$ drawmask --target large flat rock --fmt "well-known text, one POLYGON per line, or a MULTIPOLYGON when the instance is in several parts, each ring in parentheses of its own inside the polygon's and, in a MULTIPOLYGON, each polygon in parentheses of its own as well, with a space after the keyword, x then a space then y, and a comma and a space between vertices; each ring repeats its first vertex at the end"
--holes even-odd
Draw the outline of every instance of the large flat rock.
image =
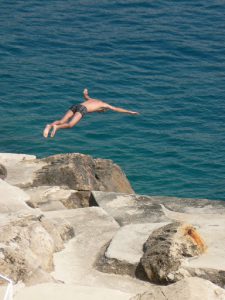
POLYGON ((55 270, 52 274, 55 279, 62 281, 68 284, 75 284, 114 289, 126 292, 128 291, 135 294, 139 291, 144 291, 149 287, 149 283, 144 282, 131 277, 112 274, 106 274, 96 270, 95 263, 99 256, 120 227, 116 221, 101 208, 97 207, 92 207, 88 208, 70 209, 71 210, 45 212, 45 215, 49 218, 55 221, 62 219, 64 219, 72 225, 75 232, 75 237, 68 242, 64 250, 54 255, 55 270))
POLYGON ((128 225, 126 224, 157 222, 155 223, 163 222, 167 222, 168 218, 164 214, 161 208, 160 203, 156 204, 151 202, 146 197, 143 201, 139 200, 139 197, 134 194, 128 194, 116 193, 112 192, 108 193, 96 191, 92 191, 92 201, 93 205, 97 205, 103 208, 110 215, 121 225, 128 225))
POLYGON ((107 214, 105 212, 102 208, 94 207, 89 208, 71 209, 70 210, 45 212, 45 216, 55 221, 59 221, 61 219, 68 221, 73 228, 75 233, 75 238, 69 242, 65 250, 55 255, 55 268, 54 277, 68 283, 73 283, 75 279, 81 280, 90 273, 93 265, 99 254, 102 247, 109 242, 119 227, 115 220, 107 214))
POLYGON ((61 299, 70 300, 116 300, 129 300, 133 294, 119 291, 113 289, 93 287, 83 286, 78 285, 60 284, 48 284, 42 284, 24 288, 20 289, 16 294, 14 298, 16 300, 31 300, 29 299, 36 300, 46 299, 63 300, 61 299))
POLYGON ((107 193, 95 191, 92 194, 92 204, 101 206, 106 211, 123 227, 114 237, 100 262, 101 270, 107 271, 118 272, 122 271, 125 274, 134 275, 133 271, 137 265, 137 260, 135 261, 134 249, 143 247, 143 242, 141 238, 138 240, 135 234, 127 233, 127 238, 125 238, 126 226, 128 224, 143 224, 150 223, 155 224, 166 223, 179 222, 194 226, 205 244, 207 249, 203 254, 197 256, 184 258, 178 271, 180 277, 191 276, 198 276, 209 280, 221 286, 225 285, 225 217, 225 201, 218 201, 191 199, 187 199, 164 197, 151 197, 135 195, 130 195, 118 193, 107 193))
MULTIPOLYGON (((39 284, 34 286, 26 287, 19 285, 14 286, 14 300, 26 300, 31 299, 35 300, 48 299, 62 300, 60 299, 71 300, 120 300, 193 300, 225 300, 225 290, 219 287, 206 280, 195 277, 190 278, 184 279, 177 283, 167 286, 155 286, 151 285, 145 292, 136 293, 136 295, 130 291, 124 292, 111 288, 86 286, 82 285, 47 283, 39 284)), ((0 294, 3 300, 6 289, 5 287, 0 287, 0 294)))
POLYGON ((219 287, 206 280, 195 277, 184 279, 177 283, 167 286, 150 286, 148 290, 143 293, 140 293, 134 296, 134 294, 130 292, 123 292, 110 288, 84 286, 80 285, 48 283, 35 285, 30 287, 24 287, 17 290, 14 296, 14 300, 24 300, 33 299, 31 300, 49 299, 62 300, 60 299, 73 300, 106 300, 147 300, 221 300, 225 300, 225 290, 219 287))
POLYGON ((41 169, 46 165, 46 163, 40 160, 36 159, 36 156, 23 154, 4 153, 0 153, 0 163, 6 168, 7 172, 7 176, 5 180, 12 185, 18 186, 21 187, 27 186, 32 184, 35 177, 35 172, 41 169))
POLYGON ((27 161, 36 159, 36 156, 34 155, 21 154, 9 153, 0 153, 0 163, 4 164, 4 165, 21 162, 23 161, 27 161))
POLYGON ((170 218, 164 213, 162 205, 166 208, 173 211, 192 214, 192 213, 205 214, 210 213, 225 214, 225 201, 215 201, 204 199, 191 199, 171 197, 167 197, 145 196, 133 194, 127 194, 111 192, 107 193, 100 191, 92 191, 92 204, 100 206, 112 216, 113 216, 118 223, 122 225, 138 223, 149 223, 170 222, 170 218))
POLYGON ((190 277, 192 278, 187 278, 180 281, 174 284, 167 286, 156 286, 152 287, 149 291, 131 298, 130 300, 204 300, 225 300, 225 290, 213 284, 209 281, 200 278, 194 277, 190 277))

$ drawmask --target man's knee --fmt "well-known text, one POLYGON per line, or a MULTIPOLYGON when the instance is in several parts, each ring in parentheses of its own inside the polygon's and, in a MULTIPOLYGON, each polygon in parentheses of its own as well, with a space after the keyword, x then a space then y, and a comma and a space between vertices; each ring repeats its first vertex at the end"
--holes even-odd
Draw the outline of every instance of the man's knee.
POLYGON ((61 125, 62 124, 61 120, 57 120, 53 122, 52 125, 61 125))

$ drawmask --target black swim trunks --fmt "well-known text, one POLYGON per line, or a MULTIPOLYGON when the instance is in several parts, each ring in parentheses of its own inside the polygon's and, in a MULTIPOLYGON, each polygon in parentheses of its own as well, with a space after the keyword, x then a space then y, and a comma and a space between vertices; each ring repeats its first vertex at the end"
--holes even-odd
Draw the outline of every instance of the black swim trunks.
POLYGON ((74 113, 78 112, 81 113, 82 117, 83 117, 88 113, 87 109, 84 105, 78 104, 76 105, 72 105, 69 109, 74 113))

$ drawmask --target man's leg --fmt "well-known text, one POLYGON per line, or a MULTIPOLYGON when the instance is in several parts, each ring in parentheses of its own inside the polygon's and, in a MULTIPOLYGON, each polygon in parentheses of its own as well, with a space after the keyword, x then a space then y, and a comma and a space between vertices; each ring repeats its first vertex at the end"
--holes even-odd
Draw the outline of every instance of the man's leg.
POLYGON ((73 117, 74 114, 72 110, 68 110, 61 120, 53 122, 51 125, 54 126, 52 125, 57 125, 66 123, 71 117, 73 117))
POLYGON ((51 133, 51 137, 54 137, 56 133, 59 129, 66 129, 74 127, 82 118, 82 117, 81 113, 77 112, 76 112, 70 122, 62 124, 57 124, 59 125, 55 124, 53 125, 53 129, 51 133))
POLYGON ((43 132, 43 135, 46 139, 48 136, 49 132, 54 125, 57 125, 66 123, 74 114, 71 110, 68 110, 67 112, 61 120, 54 121, 53 123, 49 124, 47 124, 43 132))

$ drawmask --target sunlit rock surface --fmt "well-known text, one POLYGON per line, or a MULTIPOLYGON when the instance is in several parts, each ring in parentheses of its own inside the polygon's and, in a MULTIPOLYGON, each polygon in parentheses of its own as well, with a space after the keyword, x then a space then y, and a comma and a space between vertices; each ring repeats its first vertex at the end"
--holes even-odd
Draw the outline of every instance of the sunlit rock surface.
MULTIPOLYGON (((193 300, 201 299, 220 300, 225 299, 223 290, 218 286, 225 287, 225 202, 195 199, 186 199, 171 197, 156 197, 136 195, 122 170, 110 160, 97 159, 81 154, 65 154, 39 159, 32 155, 3 153, 0 156, 0 247, 0 272, 14 281, 15 299, 37 299, 49 297, 70 299, 71 294, 77 299, 133 299, 137 300, 156 299, 183 299, 193 300), (172 284, 164 287, 163 283, 172 284)), ((5 287, 1 287, 1 294, 5 287)))

